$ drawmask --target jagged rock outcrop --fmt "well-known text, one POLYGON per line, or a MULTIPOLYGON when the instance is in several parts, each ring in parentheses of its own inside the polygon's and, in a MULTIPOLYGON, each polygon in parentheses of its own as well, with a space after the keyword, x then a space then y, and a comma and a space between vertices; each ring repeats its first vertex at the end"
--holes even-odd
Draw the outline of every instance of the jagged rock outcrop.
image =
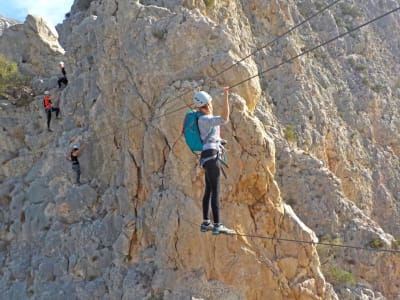
POLYGON ((44 18, 28 15, 24 23, 15 25, 5 29, 3 33, 0 37, 0 52, 9 60, 16 62, 22 71, 30 75, 50 77, 50 75, 59 73, 58 66, 58 62, 62 59, 65 52, 58 42, 58 34, 54 27, 45 21, 44 18))
POLYGON ((19 23, 21 23, 16 20, 2 16, 1 14, 0 17, 0 36, 1 36, 4 30, 9 27, 17 24, 19 23))
POLYGON ((243 235, 230 237, 201 234, 198 227, 201 217, 202 174, 195 157, 188 151, 180 134, 182 118, 195 89, 208 89, 213 96, 217 112, 220 108, 221 86, 235 84, 352 26, 392 7, 392 1, 383 1, 378 9, 372 0, 366 6, 342 4, 297 31, 217 77, 213 76, 321 7, 313 0, 289 5, 274 1, 150 1, 75 1, 69 17, 59 28, 70 72, 69 85, 61 93, 62 120, 53 120, 55 133, 45 132, 45 120, 40 111, 40 97, 23 110, 11 106, 0 111, 7 157, 2 159, 2 182, 0 186, 0 266, 1 270, 0 291, 6 298, 57 299, 355 299, 398 299, 400 262, 399 255, 352 249, 317 249, 311 241, 335 241, 356 246, 390 248, 398 238, 398 176, 392 163, 397 157, 396 120, 398 45, 388 27, 399 28, 398 20, 393 16, 352 36, 246 82, 233 89, 231 95, 231 119, 223 134, 229 144, 227 178, 221 187, 223 220, 243 235), (64 156, 75 142, 86 144, 81 160, 84 185, 72 186, 72 172, 64 156), (354 282, 339 281, 324 265, 328 260, 336 270, 348 271, 354 282), (301 243, 274 240, 270 237, 305 241, 301 243), (375 47, 366 47, 367 41, 375 41, 375 47), (378 80, 388 84, 378 89, 378 80))

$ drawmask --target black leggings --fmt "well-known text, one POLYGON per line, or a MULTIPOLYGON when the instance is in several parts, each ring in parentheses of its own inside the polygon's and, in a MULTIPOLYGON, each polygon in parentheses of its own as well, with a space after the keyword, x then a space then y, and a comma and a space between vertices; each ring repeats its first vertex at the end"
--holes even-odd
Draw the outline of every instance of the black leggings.
MULTIPOLYGON (((214 223, 220 223, 219 214, 219 202, 220 180, 220 162, 217 158, 206 161, 203 166, 205 170, 205 191, 202 202, 203 208, 203 219, 208 221, 209 217, 209 212, 210 202, 211 200, 211 206, 213 218, 214 223)), ((203 151, 201 157, 205 158, 216 154, 218 152, 215 150, 207 150, 203 151)))
POLYGON ((50 129, 51 115, 52 109, 50 108, 51 109, 46 109, 47 121, 47 125, 48 129, 50 129))
POLYGON ((75 165, 73 162, 72 167, 72 168, 76 175, 76 183, 80 183, 80 176, 81 174, 80 167, 79 163, 75 163, 75 165))
POLYGON ((58 85, 60 89, 62 85, 63 82, 66 86, 68 83, 68 81, 66 77, 62 77, 58 79, 58 85))
POLYGON ((52 110, 52 111, 56 112, 56 117, 58 117, 60 112, 60 108, 53 107, 52 110))

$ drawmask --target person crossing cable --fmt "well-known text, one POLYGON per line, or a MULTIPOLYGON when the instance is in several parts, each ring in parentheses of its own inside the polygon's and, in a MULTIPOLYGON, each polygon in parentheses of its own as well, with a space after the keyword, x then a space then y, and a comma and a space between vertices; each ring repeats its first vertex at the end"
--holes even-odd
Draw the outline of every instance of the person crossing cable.
POLYGON ((212 98, 207 92, 203 91, 195 93, 193 100, 195 105, 202 114, 198 120, 198 126, 203 144, 203 148, 201 154, 200 163, 205 171, 205 190, 202 202, 203 216, 203 221, 200 227, 201 232, 211 231, 215 235, 222 233, 227 234, 234 234, 235 231, 224 226, 221 222, 219 212, 219 202, 220 180, 221 169, 219 155, 223 149, 222 142, 220 135, 220 125, 224 125, 228 123, 229 119, 229 88, 225 86, 224 91, 223 109, 221 116, 214 116, 213 111, 212 98), (210 201, 214 224, 210 224, 209 213, 210 201))

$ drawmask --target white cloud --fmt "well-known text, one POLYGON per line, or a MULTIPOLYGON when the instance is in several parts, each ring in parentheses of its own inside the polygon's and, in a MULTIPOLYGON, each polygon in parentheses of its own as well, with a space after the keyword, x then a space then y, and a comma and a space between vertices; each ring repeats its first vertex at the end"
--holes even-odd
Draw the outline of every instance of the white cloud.
POLYGON ((73 3, 73 0, 28 0, 12 0, 10 4, 6 4, 15 6, 18 10, 22 10, 26 16, 28 14, 40 16, 42 17, 52 24, 55 25, 62 22, 65 16, 65 14, 69 12, 71 7, 73 3))

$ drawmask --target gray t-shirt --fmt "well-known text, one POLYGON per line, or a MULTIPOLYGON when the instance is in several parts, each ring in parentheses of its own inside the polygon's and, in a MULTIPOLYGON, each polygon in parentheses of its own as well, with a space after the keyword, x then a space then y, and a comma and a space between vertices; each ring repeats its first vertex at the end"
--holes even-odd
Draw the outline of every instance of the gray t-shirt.
POLYGON ((221 139, 220 134, 220 125, 228 124, 228 121, 225 121, 222 117, 218 116, 206 115, 201 115, 198 120, 198 125, 202 141, 203 141, 203 151, 205 150, 212 149, 219 150, 221 145, 220 144, 221 139))

